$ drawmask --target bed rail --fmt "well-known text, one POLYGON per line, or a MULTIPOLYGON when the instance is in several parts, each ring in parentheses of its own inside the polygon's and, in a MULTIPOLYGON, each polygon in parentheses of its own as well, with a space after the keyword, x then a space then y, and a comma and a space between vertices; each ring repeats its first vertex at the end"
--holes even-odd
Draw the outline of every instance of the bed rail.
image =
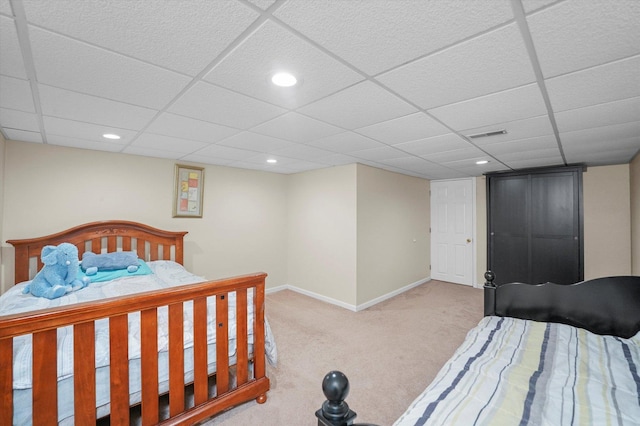
POLYGON ((129 424, 128 313, 140 312, 142 380, 141 403, 143 425, 159 424, 158 401, 158 372, 157 309, 167 305, 169 318, 169 372, 170 418, 160 424, 193 424, 241 402, 256 398, 259 403, 265 402, 269 384, 265 371, 265 358, 264 291, 266 274, 258 273, 92 302, 0 317, 0 357, 3 361, 0 371, 0 424, 12 424, 14 409, 12 387, 13 370, 12 366, 14 337, 32 333, 33 357, 33 375, 39 379, 33 381, 33 424, 56 424, 58 420, 56 354, 58 328, 74 326, 74 391, 76 424, 96 424, 96 389, 95 346, 86 343, 95 341, 95 321, 108 318, 109 322, 111 364, 122 367, 111 369, 111 419, 114 424, 129 424), (193 301, 194 341, 194 406, 188 410, 184 405, 183 303, 193 301), (210 398, 208 382, 207 325, 207 297, 216 297, 216 394, 210 398), (237 382, 233 390, 229 380, 228 335, 228 301, 230 292, 236 292, 236 321, 237 337, 236 372, 237 382), (254 354, 250 360, 247 313, 248 292, 253 292, 253 318, 254 354), (253 361, 253 375, 249 367, 253 361))

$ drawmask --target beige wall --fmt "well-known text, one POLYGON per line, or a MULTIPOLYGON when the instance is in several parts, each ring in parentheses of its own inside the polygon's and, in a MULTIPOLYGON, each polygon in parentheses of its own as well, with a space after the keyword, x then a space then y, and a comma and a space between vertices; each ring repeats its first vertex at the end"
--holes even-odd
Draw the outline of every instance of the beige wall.
POLYGON ((11 256, 8 254, 4 255, 7 250, 2 247, 3 224, 4 202, 4 186, 5 178, 4 174, 5 166, 5 149, 6 143, 2 134, 0 132, 0 295, 6 290, 5 280, 3 279, 4 259, 11 256))
POLYGON ((632 266, 632 275, 640 275, 640 155, 636 155, 630 166, 630 186, 631 218, 631 244, 632 266))
POLYGON ((631 271, 631 233, 630 182, 629 165, 617 165, 613 166, 589 167, 583 175, 584 231, 584 245, 585 279, 614 275, 629 275, 631 271))
POLYGON ((484 274, 487 269, 487 220, 486 177, 484 176, 476 178, 476 261, 476 286, 480 287, 485 283, 484 274))
POLYGON ((341 302, 349 306, 355 306, 356 301, 356 176, 357 166, 354 164, 291 175, 289 181, 287 253, 288 253, 288 284, 301 290, 325 297, 334 302, 341 302))
POLYGON ((357 171, 357 304, 360 305, 398 290, 429 277, 430 249, 429 227, 430 219, 429 181, 358 164, 357 171))
MULTIPOLYGON (((185 266, 196 273, 212 279, 259 271, 268 272, 267 287, 286 284, 286 242, 283 236, 286 232, 286 175, 214 166, 205 166, 204 215, 203 219, 189 218, 172 218, 172 207, 174 168, 175 161, 169 160, 21 142, 6 141, 4 194, 4 215, 1 237, 3 242, 8 239, 33 237, 59 231, 78 224, 97 220, 118 219, 138 221, 163 229, 189 231, 185 238, 185 266)), ((13 283, 13 266, 5 268, 3 282, 13 283)))

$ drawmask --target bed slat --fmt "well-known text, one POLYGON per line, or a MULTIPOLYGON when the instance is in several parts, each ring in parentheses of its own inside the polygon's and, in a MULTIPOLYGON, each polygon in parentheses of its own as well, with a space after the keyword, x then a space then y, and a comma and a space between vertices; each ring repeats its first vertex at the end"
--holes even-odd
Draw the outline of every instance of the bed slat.
POLYGON ((128 345, 128 314, 123 314, 109 318, 110 350, 110 365, 118 366, 118 368, 110 368, 110 415, 112 424, 129 424, 129 382, 128 345))
POLYGON ((183 302, 170 305, 168 310, 169 314, 169 363, 170 367, 169 372, 169 386, 170 396, 169 400, 170 408, 170 417, 184 411, 184 324, 184 311, 183 302))
POLYGON ((228 293, 217 295, 216 300, 216 346, 220 345, 216 352, 216 376, 217 396, 227 392, 229 388, 229 359, 228 355, 229 351, 228 322, 228 293))
MULTIPOLYGON (((5 425, 12 424, 13 412, 13 394, 12 390, 13 374, 13 363, 9 362, 3 362, 0 371, 0 424, 5 425)), ((6 338, 4 339, 0 339, 0 360, 11 360, 13 356, 13 338, 6 338)))
POLYGON ((142 386, 142 425, 158 424, 158 419, 158 360, 157 355, 158 351, 157 336, 157 308, 152 308, 141 311, 140 319, 141 339, 141 359, 146 361, 141 363, 142 386))
POLYGON ((86 343, 95 341, 95 324, 93 321, 74 325, 74 408, 75 412, 74 422, 79 425, 86 424, 95 424, 96 418, 96 398, 95 359, 95 345, 86 343))
MULTIPOLYGON (((264 317, 264 289, 265 283, 261 282, 256 285, 254 292, 254 347, 264 348, 265 342, 264 317)), ((262 377, 266 375, 265 356, 257 356, 255 359, 255 377, 262 377)), ((264 400, 257 399, 260 404, 266 401, 266 396, 264 400)))
POLYGON ((240 386, 248 381, 248 334, 247 311, 247 289, 239 289, 236 293, 236 307, 237 353, 237 365, 236 369, 237 381, 237 385, 240 386))
POLYGON ((33 423, 37 425, 53 424, 57 424, 57 340, 57 329, 48 330, 34 333, 32 342, 33 354, 33 423))
POLYGON ((197 405, 205 401, 208 397, 207 352, 207 311, 206 298, 202 297, 194 300, 193 307, 194 335, 194 396, 195 404, 197 405))

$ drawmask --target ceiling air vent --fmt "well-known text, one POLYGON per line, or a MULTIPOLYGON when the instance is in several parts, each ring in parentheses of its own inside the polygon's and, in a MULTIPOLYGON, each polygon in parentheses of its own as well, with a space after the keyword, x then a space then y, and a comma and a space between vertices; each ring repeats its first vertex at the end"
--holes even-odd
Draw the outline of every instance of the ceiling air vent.
POLYGON ((507 133, 506 129, 501 129, 503 130, 499 130, 483 133, 474 134, 472 135, 468 135, 467 137, 472 139, 486 137, 494 136, 498 135, 505 134, 507 133))

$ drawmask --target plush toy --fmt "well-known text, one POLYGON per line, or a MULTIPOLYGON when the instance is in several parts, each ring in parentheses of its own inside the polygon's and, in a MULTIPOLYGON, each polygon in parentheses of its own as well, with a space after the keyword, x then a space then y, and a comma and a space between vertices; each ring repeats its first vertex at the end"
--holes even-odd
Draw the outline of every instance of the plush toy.
POLYGON ((101 254, 97 254, 90 252, 85 252, 82 259, 81 266, 87 275, 94 275, 99 271, 109 271, 125 269, 130 273, 136 272, 139 268, 138 257, 136 251, 118 251, 114 252, 101 254))
POLYGON ((43 248, 41 254, 41 259, 44 265, 31 282, 27 285, 23 291, 25 294, 30 292, 34 296, 52 299, 60 297, 68 292, 77 290, 86 286, 89 282, 88 278, 81 280, 77 278, 79 269, 79 264, 78 251, 77 247, 69 243, 62 243, 57 246, 49 245, 43 248))

